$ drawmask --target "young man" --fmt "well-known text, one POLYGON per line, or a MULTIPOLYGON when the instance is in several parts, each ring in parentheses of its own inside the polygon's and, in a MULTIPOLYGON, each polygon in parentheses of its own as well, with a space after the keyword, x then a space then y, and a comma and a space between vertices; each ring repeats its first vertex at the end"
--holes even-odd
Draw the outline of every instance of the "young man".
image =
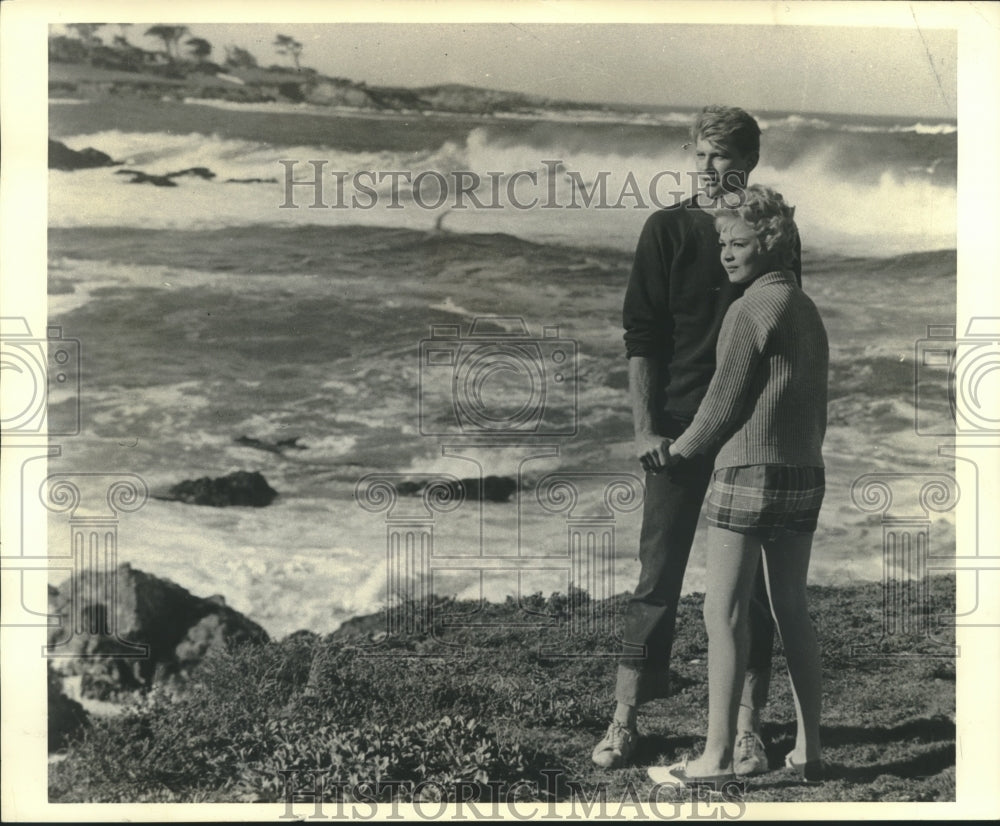
MULTIPOLYGON (((736 204, 758 160, 760 129, 753 117, 737 107, 708 106, 696 117, 692 130, 700 192, 693 197, 649 216, 640 236, 623 305, 624 338, 629 362, 629 390, 634 419, 636 453, 647 477, 639 553, 641 573, 626 613, 623 635, 627 653, 620 659, 616 687, 617 707, 607 733, 592 752, 595 764, 612 769, 628 763, 637 741, 636 707, 649 700, 667 695, 669 662, 678 601, 701 507, 711 477, 714 456, 698 455, 667 470, 666 448, 690 423, 714 374, 716 345, 722 320, 730 304, 742 295, 743 286, 731 283, 720 261, 718 236, 708 207, 736 204)), ((758 569, 750 618, 750 654, 734 749, 734 770, 743 775, 767 771, 767 760, 759 733, 759 716, 767 698, 774 630, 763 578, 758 569)), ((800 262, 795 263, 796 280, 801 280, 800 262)))

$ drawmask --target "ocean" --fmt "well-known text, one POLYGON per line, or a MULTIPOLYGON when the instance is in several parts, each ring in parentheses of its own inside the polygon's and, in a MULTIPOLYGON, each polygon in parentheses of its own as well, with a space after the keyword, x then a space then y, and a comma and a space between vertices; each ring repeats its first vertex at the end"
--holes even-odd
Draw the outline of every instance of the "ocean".
MULTIPOLYGON (((217 593, 278 637, 302 628, 329 632, 349 617, 377 610, 399 591, 488 599, 587 585, 593 593, 621 593, 635 584, 639 514, 619 310, 634 246, 645 217, 688 185, 687 110, 544 112, 515 117, 371 115, 306 106, 110 100, 50 102, 50 136, 77 150, 94 146, 125 166, 49 173, 49 322, 81 343, 81 433, 66 439, 48 472, 137 473, 156 494, 185 479, 257 469, 280 495, 268 508, 209 508, 154 498, 119 522, 119 559, 204 595, 217 593), (517 477, 521 489, 508 503, 465 501, 437 510, 419 496, 378 501, 378 480, 425 479, 440 475, 517 477), (122 168, 160 175, 200 167, 215 177, 177 176, 172 187, 130 183, 122 168), (419 536, 404 555, 423 575, 399 575, 394 541, 419 536), (574 566, 580 537, 593 544, 585 574, 574 566), (459 375, 469 353, 482 357, 477 372, 459 375), (542 355, 530 365, 515 358, 524 352, 542 355), (470 404, 451 405, 454 387, 470 404)), ((949 470, 933 439, 915 430, 914 383, 932 399, 929 416, 947 416, 947 376, 915 361, 928 327, 955 322, 957 129, 953 122, 762 112, 762 160, 752 179, 776 187, 794 205, 803 243, 803 283, 822 313, 831 344, 829 429, 825 446, 828 490, 813 551, 811 581, 824 584, 882 578, 882 529, 879 516, 859 509, 850 496, 853 480, 869 472, 927 473, 949 470)), ((705 590, 702 523, 685 582, 685 591, 705 590)), ((954 547, 954 519, 947 513, 936 516, 931 539, 935 554, 954 547)), ((65 516, 53 516, 50 543, 64 542, 65 516)), ((55 394, 50 417, 74 402, 55 394)))

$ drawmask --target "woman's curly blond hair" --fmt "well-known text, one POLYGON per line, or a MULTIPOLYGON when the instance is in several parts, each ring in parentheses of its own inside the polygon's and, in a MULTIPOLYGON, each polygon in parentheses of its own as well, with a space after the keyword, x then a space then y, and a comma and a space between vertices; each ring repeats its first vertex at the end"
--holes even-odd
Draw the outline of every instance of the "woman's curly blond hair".
POLYGON ((725 224, 735 219, 741 219, 752 229, 764 250, 775 255, 785 266, 789 266, 795 261, 798 232, 794 219, 795 208, 786 202, 781 194, 765 185, 753 184, 742 191, 738 204, 715 210, 715 228, 720 231, 725 224))

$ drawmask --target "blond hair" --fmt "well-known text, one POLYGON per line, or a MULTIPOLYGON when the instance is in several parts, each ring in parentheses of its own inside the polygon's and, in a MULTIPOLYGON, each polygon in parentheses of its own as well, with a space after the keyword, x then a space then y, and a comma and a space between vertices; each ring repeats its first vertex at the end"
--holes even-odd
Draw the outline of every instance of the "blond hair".
POLYGON ((766 186, 756 184, 748 186, 742 193, 739 204, 714 211, 716 229, 720 231, 726 223, 735 219, 741 219, 750 227, 765 250, 776 255, 787 266, 795 261, 798 232, 794 219, 795 208, 788 204, 780 193, 766 186))
POLYGON ((741 108, 718 105, 710 105, 703 108, 693 122, 690 133, 692 142, 704 138, 714 145, 727 147, 735 150, 744 155, 759 154, 761 131, 757 122, 753 117, 741 108))

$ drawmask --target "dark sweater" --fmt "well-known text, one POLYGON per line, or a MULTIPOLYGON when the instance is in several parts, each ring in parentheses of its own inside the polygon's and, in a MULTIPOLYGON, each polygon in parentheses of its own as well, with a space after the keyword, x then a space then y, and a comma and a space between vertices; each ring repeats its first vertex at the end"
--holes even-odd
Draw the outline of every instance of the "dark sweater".
MULTIPOLYGON (((684 418, 692 418, 707 389, 715 368, 716 344, 721 324, 729 307, 744 291, 743 286, 731 284, 720 260, 720 247, 712 216, 688 201, 650 214, 640 235, 623 305, 624 337, 627 357, 642 356, 655 360, 659 368, 657 410, 684 418)), ((796 279, 801 283, 801 266, 797 259, 794 268, 796 279)))
POLYGON ((764 464, 783 464, 823 467, 822 448, 827 418, 828 339, 816 306, 795 283, 791 272, 770 272, 757 278, 728 310, 718 339, 718 366, 694 420, 671 447, 671 452, 684 457, 718 451, 715 468, 764 464))

